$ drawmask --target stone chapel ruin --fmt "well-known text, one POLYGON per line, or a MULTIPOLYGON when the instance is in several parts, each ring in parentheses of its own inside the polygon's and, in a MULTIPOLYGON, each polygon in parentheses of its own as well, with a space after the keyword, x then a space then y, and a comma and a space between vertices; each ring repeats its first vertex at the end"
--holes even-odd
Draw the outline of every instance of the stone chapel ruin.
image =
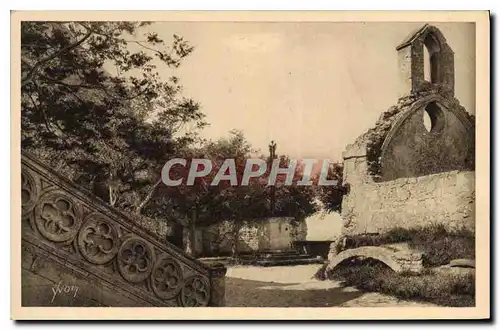
MULTIPOLYGON (((474 171, 475 153, 475 118, 465 110, 454 96, 454 54, 440 30, 433 26, 426 24, 396 47, 399 60, 401 92, 397 103, 382 114, 374 126, 348 146, 343 154, 344 166, 343 181, 349 185, 349 193, 344 198, 342 207, 343 235, 372 234, 380 233, 395 227, 409 228, 439 223, 451 229, 464 227, 474 231, 475 175, 474 171), (427 60, 424 55, 426 49, 429 55, 427 60)), ((401 266, 403 258, 418 267, 418 257, 410 254, 395 257, 395 253, 379 250, 366 257, 378 258, 390 265, 396 258, 401 266)), ((356 255, 356 251, 348 250, 337 255, 331 251, 329 268, 350 256, 356 255)), ((365 255, 367 249, 361 247, 360 254, 365 255)), ((399 265, 390 268, 399 270, 399 265)))

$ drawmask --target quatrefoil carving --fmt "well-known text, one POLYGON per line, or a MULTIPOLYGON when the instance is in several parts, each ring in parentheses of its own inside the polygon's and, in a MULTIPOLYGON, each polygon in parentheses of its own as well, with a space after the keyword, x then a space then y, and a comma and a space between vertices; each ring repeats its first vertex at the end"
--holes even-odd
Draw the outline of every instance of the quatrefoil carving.
POLYGON ((83 256, 89 261, 96 264, 105 264, 114 258, 118 251, 118 235, 115 227, 111 221, 101 214, 92 214, 87 219, 87 220, 80 230, 78 238, 78 246, 83 256))
POLYGON ((203 307, 207 306, 210 300, 210 287, 206 280, 202 276, 196 275, 185 280, 184 286, 181 291, 181 302, 184 307, 203 307))
POLYGON ((43 195, 36 208, 35 224, 42 235, 48 239, 55 242, 61 242, 70 240, 76 235, 80 227, 82 214, 80 207, 70 197, 59 191, 54 191, 43 195))
POLYGON ((123 242, 118 252, 118 268, 123 277, 128 281, 136 283, 145 280, 150 274, 153 267, 153 251, 146 241, 137 237, 131 237, 123 242))
POLYGON ((164 255, 159 258, 154 267, 151 276, 151 282, 153 290, 157 296, 163 299, 171 299, 177 295, 182 288, 183 282, 183 278, 182 269, 178 262, 167 255, 164 255))
POLYGON ((23 170, 21 173, 21 199, 22 211, 23 215, 31 212, 35 205, 37 198, 38 193, 38 189, 34 179, 31 174, 27 171, 23 170))

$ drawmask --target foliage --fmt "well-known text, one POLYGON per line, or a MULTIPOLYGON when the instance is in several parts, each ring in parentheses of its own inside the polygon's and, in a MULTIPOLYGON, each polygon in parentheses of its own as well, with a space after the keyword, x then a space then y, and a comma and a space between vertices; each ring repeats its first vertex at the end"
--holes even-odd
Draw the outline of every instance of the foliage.
POLYGON ((367 162, 368 168, 368 172, 376 182, 381 178, 381 163, 380 163, 382 151, 382 147, 386 137, 390 130, 395 119, 401 112, 403 108, 399 106, 392 106, 380 116, 376 123, 374 128, 368 131, 363 138, 366 140, 367 162))
POLYGON ((316 193, 318 198, 322 203, 327 211, 332 211, 340 213, 342 204, 343 196, 349 192, 349 187, 343 183, 343 165, 340 163, 334 163, 329 166, 327 175, 326 179, 331 180, 336 180, 338 184, 329 186, 326 185, 322 186, 318 186, 317 193, 316 193))
POLYGON ((21 26, 22 77, 21 84, 21 134, 23 150, 33 153, 70 179, 92 191, 112 205, 139 213, 147 204, 158 186, 162 166, 171 155, 182 153, 197 137, 191 133, 181 133, 185 123, 193 123, 198 127, 203 127, 206 123, 197 103, 181 96, 182 89, 178 78, 174 76, 167 80, 160 78, 159 71, 168 68, 177 68, 194 49, 181 37, 174 35, 170 45, 153 33, 139 33, 149 22, 23 22, 21 26), (116 68, 116 73, 111 74, 106 68, 116 68), (131 45, 138 49, 133 52, 131 45))
POLYGON ((475 306, 475 272, 469 272, 463 273, 455 272, 433 271, 429 269, 421 274, 411 273, 396 273, 381 263, 376 262, 372 259, 371 263, 363 262, 352 262, 336 268, 331 275, 332 279, 342 280, 345 285, 353 286, 363 291, 374 292, 378 292, 391 295, 401 299, 410 300, 425 301, 445 306, 460 307, 468 307, 475 306))
MULTIPOLYGON (((406 272, 396 273, 380 262, 372 259, 359 260, 351 259, 343 262, 328 274, 325 274, 326 264, 321 267, 315 274, 315 278, 322 280, 329 279, 342 279, 346 285, 354 286, 361 290, 377 292, 393 295, 401 299, 429 301, 440 305, 460 307, 467 306, 475 306, 475 276, 473 272, 464 273, 437 271, 427 268, 420 274, 406 272)), ((443 225, 437 224, 428 226, 409 229, 401 228, 395 228, 381 235, 359 235, 346 237, 344 246, 337 245, 337 253, 344 249, 355 248, 362 246, 376 246, 384 244, 407 242, 410 247, 423 252, 423 264, 427 267, 433 267, 448 264, 452 259, 468 258, 475 259, 475 237, 473 232, 464 228, 456 230, 449 230, 443 225)))
MULTIPOLYGON (((241 133, 233 130, 228 138, 222 138, 217 141, 209 141, 197 148, 192 148, 183 155, 188 160, 185 166, 173 166, 170 172, 171 179, 182 179, 181 185, 173 187, 162 184, 152 203, 159 204, 155 210, 163 214, 170 215, 174 218, 180 218, 190 221, 193 208, 197 209, 198 213, 195 225, 208 224, 235 217, 236 208, 234 206, 236 193, 242 194, 242 187, 230 185, 229 181, 223 180, 217 185, 210 185, 225 159, 230 158, 235 159, 237 169, 240 174, 251 148, 241 133), (193 185, 187 185, 187 179, 192 160, 206 158, 211 159, 212 169, 209 174, 201 178, 196 178, 193 185)), ((240 197, 244 199, 244 195, 240 197)))
MULTIPOLYGON (((21 131, 22 149, 40 158, 64 176, 94 193, 111 205, 135 214, 155 219, 175 219, 183 226, 195 226, 230 219, 236 223, 244 219, 269 216, 270 188, 259 179, 252 180, 248 186, 231 186, 227 180, 213 187, 210 183, 225 159, 235 158, 239 183, 247 160, 254 151, 241 132, 233 131, 229 137, 215 141, 202 141, 195 133, 207 124, 198 103, 183 96, 179 78, 173 76, 167 79, 158 72, 178 68, 194 48, 180 36, 173 35, 171 41, 161 40, 157 34, 144 30, 150 22, 23 22, 21 26, 21 131), (211 158, 214 166, 207 178, 199 178, 193 186, 168 187, 162 184, 160 173, 165 163, 172 158, 211 158), (193 124, 196 129, 186 132, 186 124, 193 124)), ((279 177, 276 189, 276 216, 305 216, 316 210, 313 201, 315 192, 311 187, 283 186, 279 177)), ((185 177, 190 165, 189 161, 186 167, 177 169, 177 175, 185 177)), ((283 165, 290 160, 282 156, 283 165)))
MULTIPOLYGON (((212 162, 212 170, 206 177, 197 179, 194 186, 190 187, 186 186, 186 179, 190 166, 190 161, 186 166, 172 167, 172 178, 183 178, 182 184, 178 188, 161 186, 159 196, 165 196, 161 203, 170 203, 174 211, 178 213, 185 213, 192 208, 192 203, 200 204, 200 223, 209 224, 212 219, 233 219, 238 218, 242 219, 262 218, 270 215, 269 203, 270 197, 270 188, 267 184, 269 175, 269 168, 261 177, 251 178, 247 186, 241 185, 243 173, 248 159, 256 152, 240 131, 231 131, 228 138, 222 138, 216 141, 208 141, 201 148, 191 155, 192 158, 209 158, 212 162), (226 159, 234 159, 238 185, 232 186, 228 180, 223 180, 215 186, 210 184, 226 159), (193 200, 186 200, 189 196, 193 200)), ((285 175, 277 175, 276 192, 276 216, 291 216, 296 217, 306 216, 315 211, 314 199, 315 193, 312 186, 297 186, 296 182, 302 177, 298 168, 293 179, 294 184, 290 186, 284 185, 285 175)), ((290 159, 285 156, 280 156, 280 167, 289 166, 290 159)))
POLYGON ((322 281, 327 280, 327 276, 326 271, 328 266, 328 262, 322 264, 318 270, 314 273, 313 277, 314 279, 322 281))
MULTIPOLYGON (((174 166, 171 171, 172 179, 182 178, 182 185, 175 187, 160 186, 158 193, 152 202, 159 206, 154 209, 170 215, 170 218, 181 218, 186 223, 196 226, 204 226, 229 221, 229 229, 221 231, 219 237, 213 237, 215 241, 224 239, 235 247, 238 239, 239 227, 247 220, 267 217, 271 215, 270 205, 271 187, 267 185, 270 168, 260 177, 251 178, 248 185, 241 185, 246 163, 256 152, 245 138, 242 132, 234 130, 230 134, 228 138, 222 138, 216 141, 208 141, 190 155, 186 166, 174 166), (194 186, 187 186, 186 182, 191 162, 195 158, 207 158, 211 160, 212 168, 211 172, 205 177, 196 179, 194 186), (234 159, 237 181, 237 185, 233 185, 227 180, 221 180, 216 186, 211 183, 226 159, 234 159), (197 210, 195 219, 192 215, 192 209, 197 210)), ((314 191, 313 187, 289 186, 284 185, 285 175, 278 175, 276 186, 276 209, 275 216, 286 216, 299 217, 306 216, 315 211, 314 198, 314 191)), ((290 161, 288 157, 280 156, 280 167, 288 166, 290 161)), ((298 170, 294 176, 294 182, 300 179, 298 170)), ((225 174, 229 173, 227 169, 225 174)))
MULTIPOLYGON (((298 185, 298 182, 302 180, 303 172, 303 165, 300 161, 296 161, 294 173, 290 185, 285 182, 287 178, 285 174, 278 174, 276 178, 275 189, 275 207, 273 216, 284 217, 293 217, 297 219, 302 219, 317 211, 317 206, 315 203, 316 192, 315 187, 315 177, 311 178, 312 185, 298 185)), ((267 199, 271 199, 271 187, 265 187, 269 180, 271 169, 269 158, 267 170, 259 182, 267 194, 267 199)), ((290 167, 292 160, 286 155, 277 156, 279 160, 279 167, 282 168, 290 167)), ((272 213, 272 210, 267 211, 272 213)))

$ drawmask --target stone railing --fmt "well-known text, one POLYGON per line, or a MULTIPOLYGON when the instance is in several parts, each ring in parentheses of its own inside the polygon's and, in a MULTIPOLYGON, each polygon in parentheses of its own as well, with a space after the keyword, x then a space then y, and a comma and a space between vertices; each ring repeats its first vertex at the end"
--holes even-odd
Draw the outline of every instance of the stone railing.
POLYGON ((72 301, 58 299, 57 306, 180 306, 187 307, 224 306, 224 279, 226 270, 223 266, 211 268, 184 254, 183 251, 140 226, 125 214, 107 205, 101 200, 60 176, 43 164, 28 155, 22 155, 22 266, 23 306, 41 306, 53 303, 57 292, 49 287, 59 285, 59 292, 64 293, 60 286, 78 288, 80 297, 70 295, 72 301), (34 288, 44 286, 43 290, 34 288))

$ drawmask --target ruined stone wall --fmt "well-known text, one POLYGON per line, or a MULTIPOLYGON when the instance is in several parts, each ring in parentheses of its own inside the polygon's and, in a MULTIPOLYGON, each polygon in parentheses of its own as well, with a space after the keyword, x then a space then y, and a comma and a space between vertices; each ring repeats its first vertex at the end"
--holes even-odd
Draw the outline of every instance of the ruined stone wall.
POLYGON ((385 138, 380 156, 381 172, 381 180, 386 181, 404 177, 414 177, 455 170, 472 170, 474 166, 474 134, 473 125, 466 112, 458 103, 450 102, 436 94, 429 94, 415 99, 410 105, 409 109, 402 113, 401 117, 396 120, 385 138), (426 129, 424 122, 424 115, 431 114, 428 117, 431 122, 428 127, 430 131, 426 129))
MULTIPOLYGON (((449 230, 466 228, 475 231, 475 120, 454 96, 455 79, 454 72, 454 54, 439 29, 426 24, 410 35, 397 47, 399 62, 401 91, 397 103, 381 114, 375 125, 349 145, 343 155, 344 163, 343 183, 348 187, 348 194, 344 196, 342 204, 342 235, 379 234, 396 227, 411 228, 436 224, 442 224, 449 230), (426 51, 429 57, 425 60, 426 51)), ((329 258, 331 266, 335 266, 335 257, 339 263, 346 257, 371 253, 379 248, 369 247, 344 251, 336 257, 336 246, 343 241, 338 240, 330 246, 329 258)), ((386 258, 381 254, 371 256, 404 268, 411 268, 418 264, 416 259, 394 255, 394 248, 389 248, 391 258, 386 258)))
POLYGON ((398 100, 398 104, 382 114, 375 126, 357 139, 353 144, 348 146, 343 154, 344 164, 343 182, 349 186, 349 193, 344 198, 342 208, 343 232, 351 234, 368 233, 375 233, 399 226, 408 228, 433 223, 442 223, 451 228, 463 226, 474 230, 474 137, 474 119, 460 105, 456 99, 443 97, 439 90, 427 90, 420 93, 413 94, 398 100), (423 108, 430 102, 435 102, 442 106, 442 126, 437 122, 438 132, 426 132, 422 119, 423 108))
MULTIPOLYGON (((464 227, 474 231, 475 223, 474 213, 475 187, 475 172, 465 172, 453 171, 419 177, 398 179, 379 183, 367 180, 351 187, 349 195, 345 196, 342 207, 343 228, 344 234, 378 233, 383 232, 395 227, 411 228, 431 224, 442 224, 451 229, 464 227)), ((349 163, 360 170, 364 167, 362 158, 358 158, 349 163)))

